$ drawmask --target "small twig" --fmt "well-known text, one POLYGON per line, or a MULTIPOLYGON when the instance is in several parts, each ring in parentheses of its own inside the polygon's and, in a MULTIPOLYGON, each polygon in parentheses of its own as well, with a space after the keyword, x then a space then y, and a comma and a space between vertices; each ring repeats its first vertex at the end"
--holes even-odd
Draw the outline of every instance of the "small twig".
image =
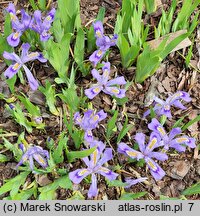
POLYGON ((48 9, 49 8, 52 1, 53 0, 48 0, 48 5, 47 3, 46 9, 48 9))
POLYGON ((10 133, 4 134, 0 134, 0 137, 7 137, 18 136, 18 134, 14 132, 10 133))
POLYGON ((70 51, 70 52, 73 58, 74 58, 74 54, 72 50, 71 46, 69 47, 70 51))
POLYGON ((0 2, 0 4, 8 4, 13 2, 11 1, 2 1, 4 2, 0 2))
MULTIPOLYGON (((130 167, 129 169, 132 173, 133 171, 133 175, 134 173, 137 178, 141 178, 141 176, 137 171, 130 167)), ((146 184, 146 185, 150 185, 150 183, 146 180, 142 182, 146 184)))
POLYGON ((63 120, 62 122, 63 115, 63 112, 61 106, 60 108, 60 113, 59 111, 60 115, 60 132, 61 132, 63 128, 63 123, 62 125, 63 120))
MULTIPOLYGON (((189 62, 189 66, 198 72, 200 72, 200 70, 195 67, 190 63, 189 62)), ((185 56, 183 56, 178 50, 177 53, 185 60, 186 60, 185 56)))
POLYGON ((91 23, 95 21, 95 19, 93 19, 91 20, 85 24, 85 28, 86 27, 91 23))
POLYGON ((108 23, 106 22, 105 24, 109 27, 113 29, 114 29, 114 27, 108 23))

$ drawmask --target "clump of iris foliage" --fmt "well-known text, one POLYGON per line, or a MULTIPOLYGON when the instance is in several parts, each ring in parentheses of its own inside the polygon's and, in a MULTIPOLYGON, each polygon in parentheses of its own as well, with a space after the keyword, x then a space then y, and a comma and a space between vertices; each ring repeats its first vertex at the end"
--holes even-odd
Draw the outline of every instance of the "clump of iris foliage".
MULTIPOLYGON (((118 107, 125 106, 127 101, 126 92, 133 81, 126 80, 124 76, 112 75, 111 70, 113 66, 109 59, 113 47, 118 48, 121 56, 121 65, 125 68, 136 65, 136 82, 142 82, 148 77, 153 75, 164 58, 182 41, 187 37, 191 37, 198 23, 198 12, 194 17, 192 23, 188 21, 191 15, 199 5, 199 1, 185 0, 174 22, 173 16, 178 2, 174 1, 168 11, 163 10, 159 25, 154 29, 155 39, 185 28, 186 32, 167 44, 167 36, 156 50, 151 50, 147 42, 150 29, 148 25, 144 25, 142 17, 144 4, 148 15, 156 11, 155 1, 131 0, 122 1, 122 10, 118 13, 113 35, 107 35, 104 30, 103 21, 105 9, 101 8, 97 17, 89 29, 81 26, 79 1, 59 0, 57 8, 50 8, 46 1, 36 1, 30 0, 33 10, 27 12, 23 9, 17 12, 14 4, 10 3, 6 10, 4 34, 0 35, 0 53, 8 66, 2 75, 12 94, 10 98, 0 93, 0 99, 5 101, 5 106, 10 116, 23 129, 21 134, 0 129, 0 137, 2 137, 0 162, 6 162, 10 159, 3 153, 5 149, 13 153, 16 164, 17 176, 4 182, 0 190, 0 195, 10 192, 4 199, 28 199, 32 197, 39 200, 56 199, 56 189, 61 188, 71 191, 71 199, 97 198, 99 191, 99 180, 104 178, 108 187, 118 187, 122 190, 119 199, 132 199, 142 197, 148 192, 142 191, 138 194, 130 193, 130 187, 138 183, 148 181, 150 174, 155 181, 163 179, 166 174, 162 167, 162 162, 168 160, 170 151, 175 151, 180 154, 188 149, 195 148, 197 144, 195 138, 186 135, 185 130, 200 119, 199 116, 184 125, 184 118, 179 119, 170 130, 164 124, 172 118, 172 107, 181 110, 185 109, 191 98, 187 92, 179 91, 173 94, 169 93, 169 97, 164 99, 154 96, 152 106, 143 114, 143 119, 149 122, 146 126, 146 134, 139 132, 126 143, 126 137, 129 131, 133 127, 126 116, 122 129, 117 133, 116 123, 119 116, 118 107), (24 87, 28 84, 33 94, 37 91, 41 92, 46 98, 46 106, 51 114, 58 117, 64 126, 58 137, 48 137, 43 147, 36 143, 28 143, 26 136, 36 129, 48 135, 43 115, 40 107, 31 102, 25 94, 16 91, 19 81, 24 87), (124 167, 116 162, 115 158, 123 154, 126 157, 130 166, 148 167, 148 175, 137 178, 120 178, 124 167), (41 84, 29 63, 40 61, 44 67, 52 67, 55 72, 55 79, 53 83, 47 81, 41 84), (116 108, 107 113, 103 110, 94 110, 92 100, 99 94, 106 94, 111 98, 116 108), (91 85, 78 91, 75 81, 77 72, 84 76, 92 76, 91 85), (45 186, 38 186, 37 176, 46 176, 51 173, 52 182, 45 186), (76 185, 88 186, 88 191, 84 198, 80 191, 76 190, 76 185), (98 134, 98 130, 102 125, 104 121, 104 134, 98 134), (17 142, 11 143, 7 137, 16 137, 17 142), (59 99, 63 102, 63 107, 56 106, 59 99), (26 182, 27 176, 31 176, 31 182, 26 182), (77 164, 78 159, 81 163, 77 164)), ((188 68, 192 49, 191 48, 185 61, 188 68)), ((192 193, 186 190, 185 195, 192 193)))

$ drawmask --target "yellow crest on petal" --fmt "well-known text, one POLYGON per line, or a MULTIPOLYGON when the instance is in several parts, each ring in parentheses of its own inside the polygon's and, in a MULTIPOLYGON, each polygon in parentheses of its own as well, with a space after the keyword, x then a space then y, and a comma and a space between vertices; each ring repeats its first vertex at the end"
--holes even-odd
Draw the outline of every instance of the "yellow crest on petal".
POLYGON ((151 149, 154 147, 157 142, 157 138, 153 138, 150 143, 149 142, 148 148, 151 149))
POLYGON ((46 18, 47 21, 51 21, 52 19, 52 18, 49 14, 46 18))
POLYGON ((101 56, 103 52, 100 50, 97 52, 97 56, 100 57, 101 56))
POLYGON ((165 105, 164 108, 166 110, 170 110, 170 106, 169 105, 165 105))
POLYGON ((96 149, 93 153, 93 164, 96 165, 97 161, 97 157, 98 151, 96 149))
POLYGON ((138 153, 137 152, 127 151, 125 152, 131 157, 137 157, 138 155, 138 153))
POLYGON ((45 165, 46 163, 46 162, 39 154, 38 157, 39 162, 45 165))
POLYGON ((19 32, 15 32, 17 33, 14 33, 13 38, 16 39, 19 37, 19 32))
POLYGON ((97 87, 92 90, 96 93, 97 93, 101 90, 99 89, 101 88, 97 87))
POLYGON ((101 166, 100 171, 106 172, 104 173, 109 173, 110 171, 110 170, 104 167, 102 167, 101 166))
POLYGON ((12 66, 13 70, 17 71, 16 70, 20 67, 20 64, 19 63, 15 63, 13 67, 12 66))
POLYGON ((182 137, 184 138, 178 138, 175 140, 179 143, 188 142, 188 138, 182 137))
POLYGON ((94 121, 97 121, 99 118, 98 114, 97 116, 96 114, 93 118, 94 121))
POLYGON ((10 17, 12 21, 16 21, 16 16, 12 13, 10 11, 10 17))
POLYGON ((157 130, 164 136, 166 133, 162 127, 160 126, 156 128, 158 129, 157 130))
POLYGON ((120 91, 117 89, 112 89, 112 92, 116 94, 119 94, 120 91))
POLYGON ((29 53, 28 58, 31 58, 39 56, 39 53, 38 52, 34 52, 30 54, 29 53))
POLYGON ((99 38, 102 37, 101 31, 99 29, 98 31, 97 29, 96 34, 99 38))
POLYGON ((147 161, 147 163, 152 169, 153 170, 155 171, 157 168, 151 161, 147 161))
POLYGON ((79 177, 80 176, 83 176, 87 171, 87 169, 84 169, 78 172, 79 177))

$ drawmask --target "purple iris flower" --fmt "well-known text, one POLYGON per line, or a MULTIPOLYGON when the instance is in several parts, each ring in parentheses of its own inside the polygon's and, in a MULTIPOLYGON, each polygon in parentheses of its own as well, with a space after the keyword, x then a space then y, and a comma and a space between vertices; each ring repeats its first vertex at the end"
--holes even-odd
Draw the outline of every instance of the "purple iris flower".
POLYGON ((96 113, 92 110, 87 110, 81 118, 81 116, 79 112, 75 113, 74 118, 75 124, 79 125, 85 132, 84 139, 89 142, 91 142, 93 139, 92 129, 95 129, 100 121, 101 121, 107 117, 107 113, 106 113, 102 110, 96 113))
POLYGON ((4 76, 9 79, 13 77, 19 70, 22 66, 25 72, 30 86, 32 90, 36 90, 37 89, 39 85, 37 81, 33 76, 31 72, 27 67, 25 64, 26 63, 30 61, 36 60, 36 59, 43 63, 47 61, 40 52, 34 52, 28 53, 30 46, 28 43, 26 43, 22 45, 22 52, 21 57, 20 57, 14 53, 9 53, 5 51, 2 56, 6 59, 14 61, 13 62, 7 69, 4 73, 4 76))
POLYGON ((33 170, 34 166, 33 159, 34 159, 44 168, 46 168, 48 165, 47 159, 49 159, 49 154, 47 150, 43 150, 42 147, 36 146, 32 146, 28 148, 26 152, 25 153, 25 148, 23 144, 19 144, 19 148, 22 150, 23 154, 23 155, 20 161, 17 165, 17 167, 18 167, 24 163, 24 162, 29 161, 30 169, 33 170), (46 160, 45 158, 46 157, 46 160))
POLYGON ((78 169, 69 173, 69 177, 72 182, 76 184, 78 184, 86 177, 91 174, 92 176, 92 183, 90 187, 88 192, 88 196, 89 198, 97 196, 98 192, 97 183, 97 179, 96 174, 99 174, 104 176, 111 181, 117 179, 115 178, 119 175, 112 171, 102 165, 113 158, 112 152, 112 148, 105 148, 105 146, 102 142, 98 142, 97 146, 96 143, 96 141, 94 146, 93 146, 91 142, 91 147, 98 146, 97 147, 95 151, 90 155, 90 158, 86 157, 82 159, 86 165, 88 167, 86 168, 78 169))
POLYGON ((50 37, 51 36, 49 32, 49 30, 51 27, 52 22, 54 21, 55 15, 56 10, 53 8, 43 20, 42 16, 41 11, 37 10, 34 12, 34 21, 31 27, 31 29, 35 31, 40 34, 40 40, 43 41, 47 41, 50 37))
POLYGON ((40 116, 38 117, 33 118, 34 122, 37 124, 41 124, 43 122, 43 118, 40 116))
POLYGON ((140 152, 133 149, 124 143, 120 143, 118 146, 118 152, 137 160, 144 159, 153 177, 157 180, 159 180, 163 178, 165 174, 165 173, 163 170, 152 158, 154 158, 158 160, 163 161, 168 159, 168 156, 164 153, 158 152, 154 152, 153 150, 158 147, 162 146, 163 144, 160 140, 159 136, 155 133, 151 133, 149 142, 145 147, 145 135, 142 133, 137 133, 135 137, 135 139, 137 142, 139 146, 140 152))
POLYGON ((17 16, 16 17, 16 12, 14 4, 10 3, 7 9, 7 10, 10 15, 12 24, 12 28, 14 29, 14 32, 7 37, 7 41, 10 46, 15 47, 19 45, 21 34, 22 36, 23 32, 30 28, 33 22, 32 18, 23 10, 21 10, 21 20, 20 22, 17 16))
MULTIPOLYGON (((164 101, 158 98, 159 97, 154 97, 155 105, 153 109, 158 116, 164 115, 169 118, 171 118, 172 117, 170 109, 172 105, 173 106, 174 106, 181 109, 186 109, 185 105, 184 107, 180 100, 183 100, 190 103, 191 99, 189 95, 189 94, 183 91, 179 91, 177 92, 171 96, 170 96, 164 101)), ((150 114, 150 109, 144 113, 144 117, 145 117, 150 114)))
POLYGON ((115 34, 112 38, 109 37, 104 35, 104 31, 102 22, 100 21, 98 21, 94 23, 93 24, 96 40, 96 44, 98 48, 98 50, 97 50, 91 55, 89 59, 93 64, 95 67, 100 60, 101 60, 105 53, 111 46, 115 46, 118 38, 118 35, 115 34))
POLYGON ((181 134, 181 128, 173 128, 169 134, 169 136, 166 132, 164 128, 159 122, 158 120, 154 118, 150 124, 148 124, 148 128, 159 135, 162 140, 163 144, 164 142, 164 147, 162 152, 165 152, 169 150, 169 148, 173 148, 180 152, 182 152, 186 150, 186 146, 189 146, 190 148, 194 148, 196 147, 194 138, 191 138, 185 135, 177 137, 176 136, 181 134))
POLYGON ((143 178, 133 179, 129 177, 125 178, 125 183, 127 183, 127 187, 126 185, 125 188, 129 188, 134 185, 141 182, 145 181, 147 178, 145 177, 143 178))
POLYGON ((103 57, 106 51, 101 49, 99 49, 93 52, 93 53, 89 58, 89 59, 92 63, 94 66, 94 68, 97 64, 103 57))
POLYGON ((101 76, 99 73, 96 69, 93 69, 92 72, 93 77, 98 80, 97 84, 94 85, 90 88, 85 90, 85 92, 86 96, 90 99, 92 99, 102 91, 107 94, 111 95, 112 96, 116 96, 117 98, 121 98, 125 97, 125 89, 121 89, 113 85, 122 85, 126 84, 126 82, 123 76, 115 78, 116 79, 109 80, 110 70, 110 63, 108 62, 103 62, 104 66, 102 68, 103 73, 101 76))

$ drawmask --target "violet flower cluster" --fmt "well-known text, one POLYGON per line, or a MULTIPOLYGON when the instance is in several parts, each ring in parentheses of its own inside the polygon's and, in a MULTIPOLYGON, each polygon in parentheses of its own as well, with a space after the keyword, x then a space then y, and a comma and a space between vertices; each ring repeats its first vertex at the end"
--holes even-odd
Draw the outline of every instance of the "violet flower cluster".
POLYGON ((40 52, 33 52, 29 53, 30 45, 28 43, 22 44, 22 50, 20 58, 17 54, 13 53, 9 53, 5 51, 3 54, 3 57, 8 60, 12 60, 12 64, 8 67, 4 73, 4 76, 8 79, 12 78, 20 69, 22 66, 25 72, 30 86, 32 90, 36 90, 37 89, 39 85, 37 81, 33 76, 31 72, 27 67, 25 64, 30 61, 37 60, 44 63, 47 61, 40 52))
POLYGON ((81 118, 81 116, 79 112, 75 113, 74 118, 75 124, 80 126, 84 131, 84 137, 85 141, 89 142, 93 141, 94 137, 93 138, 92 130, 96 128, 98 125, 98 123, 107 117, 107 114, 102 110, 96 113, 92 110, 87 110, 81 118))
MULTIPOLYGON (((147 145, 145 145, 145 135, 142 133, 136 133, 135 139, 139 146, 139 151, 134 150, 124 143, 120 143, 118 146, 118 152, 137 160, 144 159, 151 173, 155 180, 159 180, 163 178, 165 174, 164 170, 151 158, 154 158, 159 161, 163 161, 168 159, 166 152, 172 148, 179 152, 184 152, 187 146, 191 148, 196 148, 195 139, 196 138, 192 138, 186 135, 181 135, 181 128, 177 127, 178 128, 172 128, 168 135, 164 128, 159 121, 154 117, 149 125, 148 123, 148 127, 152 132, 149 141, 147 145), (153 151, 154 149, 159 147, 163 147, 161 151, 153 151)), ((162 115, 166 116, 166 117, 170 118, 172 117, 170 109, 172 105, 181 109, 186 109, 186 107, 181 103, 181 99, 187 102, 192 101, 188 93, 181 91, 179 91, 172 95, 173 96, 168 97, 166 101, 164 101, 156 97, 154 99, 156 103, 153 109, 158 117, 162 115)), ((150 110, 145 112, 144 117, 150 114, 150 110)))
POLYGON ((16 11, 14 4, 10 3, 7 9, 7 11, 10 15, 12 24, 13 33, 8 36, 7 41, 9 45, 15 47, 19 45, 21 36, 26 30, 30 29, 38 33, 39 33, 41 41, 45 41, 49 39, 50 35, 49 31, 51 27, 52 22, 54 21, 55 13, 55 9, 52 9, 45 18, 42 18, 41 11, 37 10, 34 13, 33 17, 32 17, 22 9, 20 12, 21 14, 21 20, 19 20, 17 16, 16 11))
MULTIPOLYGON (((117 178, 118 174, 109 169, 103 165, 107 162, 113 158, 112 152, 112 148, 106 148, 104 143, 95 139, 92 133, 93 129, 97 128, 99 122, 106 118, 107 114, 102 110, 98 112, 94 112, 93 110, 87 110, 82 117, 79 112, 75 113, 74 118, 75 124, 80 126, 80 127, 84 132, 84 140, 87 146, 90 148, 96 147, 95 151, 88 157, 82 159, 87 167, 88 168, 81 168, 73 171, 69 173, 69 178, 74 184, 78 184, 85 178, 89 175, 91 175, 91 184, 88 193, 88 198, 96 197, 98 193, 97 182, 97 174, 102 175, 111 181, 117 178)), ((126 188, 130 187, 138 183, 146 180, 146 178, 141 178, 133 180, 133 179, 128 178, 124 180, 127 184, 126 188)))
MULTIPOLYGON (((45 18, 42 18, 41 11, 37 10, 34 13, 33 17, 32 17, 22 9, 20 12, 21 14, 21 20, 18 19, 15 8, 14 4, 10 3, 7 10, 10 15, 13 29, 13 33, 8 36, 7 39, 8 44, 14 47, 18 46, 20 42, 20 37, 26 30, 31 29, 40 34, 40 41, 45 41, 49 39, 50 35, 49 31, 51 27, 52 22, 54 21, 56 9, 52 9, 45 18)), ((37 60, 43 63, 47 62, 47 61, 40 52, 33 52, 29 53, 30 45, 28 43, 22 44, 22 50, 20 58, 15 52, 12 53, 4 52, 3 55, 4 58, 13 62, 7 69, 4 74, 7 79, 11 78, 19 71, 22 66, 27 77, 30 87, 33 91, 37 90, 39 84, 25 64, 30 61, 37 60)))
POLYGON ((154 158, 159 161, 164 161, 168 159, 167 152, 170 148, 173 148, 179 152, 181 152, 185 151, 187 146, 191 148, 195 148, 196 147, 195 143, 195 139, 187 136, 186 135, 180 136, 181 132, 181 128, 174 128, 169 132, 169 136, 166 132, 164 128, 159 122, 158 120, 154 118, 150 124, 148 124, 148 128, 153 131, 150 136, 150 137, 149 141, 147 145, 145 145, 145 135, 142 133, 137 133, 135 137, 135 139, 139 146, 139 151, 137 151, 131 148, 126 144, 121 142, 118 146, 118 152, 123 154, 129 157, 137 160, 144 159, 144 160, 148 167, 151 173, 155 180, 159 180, 163 178, 165 176, 165 172, 164 171, 152 158, 154 158), (157 147, 162 147, 162 151, 154 151, 154 149, 159 148, 157 147))
POLYGON ((90 56, 89 60, 93 63, 94 67, 96 66, 98 62, 102 59, 105 53, 111 46, 115 46, 117 41, 118 35, 115 34, 112 38, 108 38, 110 37, 104 35, 104 31, 102 22, 100 21, 95 21, 97 22, 93 23, 94 31, 96 40, 96 44, 98 48, 98 50, 97 50, 90 56))
POLYGON ((176 135, 180 135, 182 131, 181 132, 181 128, 177 127, 178 128, 172 128, 172 129, 169 134, 169 136, 166 132, 164 128, 159 122, 158 120, 154 118, 150 124, 148 124, 148 128, 158 135, 162 141, 163 145, 163 149, 162 152, 166 152, 170 149, 168 148, 173 148, 177 151, 179 152, 183 152, 186 150, 186 146, 191 147, 189 148, 194 148, 196 147, 194 138, 191 138, 185 135, 176 137, 178 136, 176 135))
POLYGON ((29 163, 30 168, 33 172, 34 166, 33 158, 34 159, 35 159, 39 165, 40 165, 44 168, 46 168, 48 165, 49 154, 47 150, 43 150, 42 147, 38 146, 30 146, 25 152, 25 148, 23 144, 19 144, 19 148, 22 150, 23 154, 23 155, 20 161, 17 165, 17 167, 21 166, 24 163, 28 161, 29 163))
MULTIPOLYGON (((97 81, 96 85, 95 83, 91 88, 85 90, 85 92, 86 96, 90 99, 92 99, 96 96, 102 91, 105 93, 118 98, 122 98, 125 97, 125 89, 121 89, 116 86, 120 85, 124 85, 127 83, 126 82, 123 76, 118 77, 113 79, 110 79, 110 62, 102 62, 103 65, 102 70, 102 74, 99 73, 98 70, 94 69, 91 71, 92 75, 97 81)), ((90 57, 89 59, 93 64, 95 68, 97 64, 102 59, 106 51, 112 46, 116 45, 117 40, 118 36, 116 35, 115 34, 112 38, 108 38, 110 37, 104 35, 103 25, 101 21, 98 21, 93 24, 96 40, 96 44, 98 48, 90 57)))
POLYGON ((90 147, 95 147, 96 145, 96 150, 89 156, 91 157, 86 157, 82 159, 87 167, 88 168, 84 168, 78 169, 69 173, 69 177, 73 183, 78 184, 85 178, 89 175, 91 175, 91 185, 88 192, 88 196, 89 198, 97 196, 98 192, 97 183, 97 174, 103 175, 105 177, 110 180, 110 181, 115 180, 118 175, 103 165, 108 161, 112 159, 113 157, 111 148, 105 148, 105 146, 102 142, 96 141, 90 143, 90 147))
POLYGON ((124 143, 120 143, 118 146, 118 152, 123 154, 131 158, 139 160, 142 159, 145 161, 152 175, 156 180, 160 180, 165 174, 164 170, 151 158, 154 158, 158 160, 163 161, 168 159, 168 156, 164 153, 154 151, 154 149, 159 147, 163 145, 163 144, 160 140, 159 136, 155 133, 153 133, 150 135, 150 139, 147 145, 145 145, 145 134, 141 133, 137 133, 135 137, 135 139, 139 146, 140 151, 137 151, 131 148, 126 144, 124 143))
MULTIPOLYGON (((163 115, 167 117, 168 118, 172 118, 171 111, 171 106, 174 106, 183 110, 183 109, 187 109, 186 108, 181 102, 181 100, 182 100, 186 102, 190 102, 191 100, 189 94, 183 91, 179 91, 177 92, 171 96, 168 97, 165 101, 155 96, 154 99, 155 104, 153 108, 154 112, 158 115, 156 116, 161 116, 163 115)), ((150 109, 145 112, 143 117, 145 117, 150 114, 150 109)))
POLYGON ((99 73, 96 69, 93 69, 92 72, 93 77, 98 80, 97 84, 94 85, 90 88, 85 90, 85 92, 86 96, 90 99, 92 99, 102 91, 105 93, 118 98, 122 98, 125 97, 125 89, 121 89, 115 86, 116 85, 122 85, 126 84, 126 82, 123 76, 115 78, 116 79, 109 80, 110 68, 110 63, 108 62, 103 62, 104 66, 102 68, 103 73, 101 76, 99 73))

